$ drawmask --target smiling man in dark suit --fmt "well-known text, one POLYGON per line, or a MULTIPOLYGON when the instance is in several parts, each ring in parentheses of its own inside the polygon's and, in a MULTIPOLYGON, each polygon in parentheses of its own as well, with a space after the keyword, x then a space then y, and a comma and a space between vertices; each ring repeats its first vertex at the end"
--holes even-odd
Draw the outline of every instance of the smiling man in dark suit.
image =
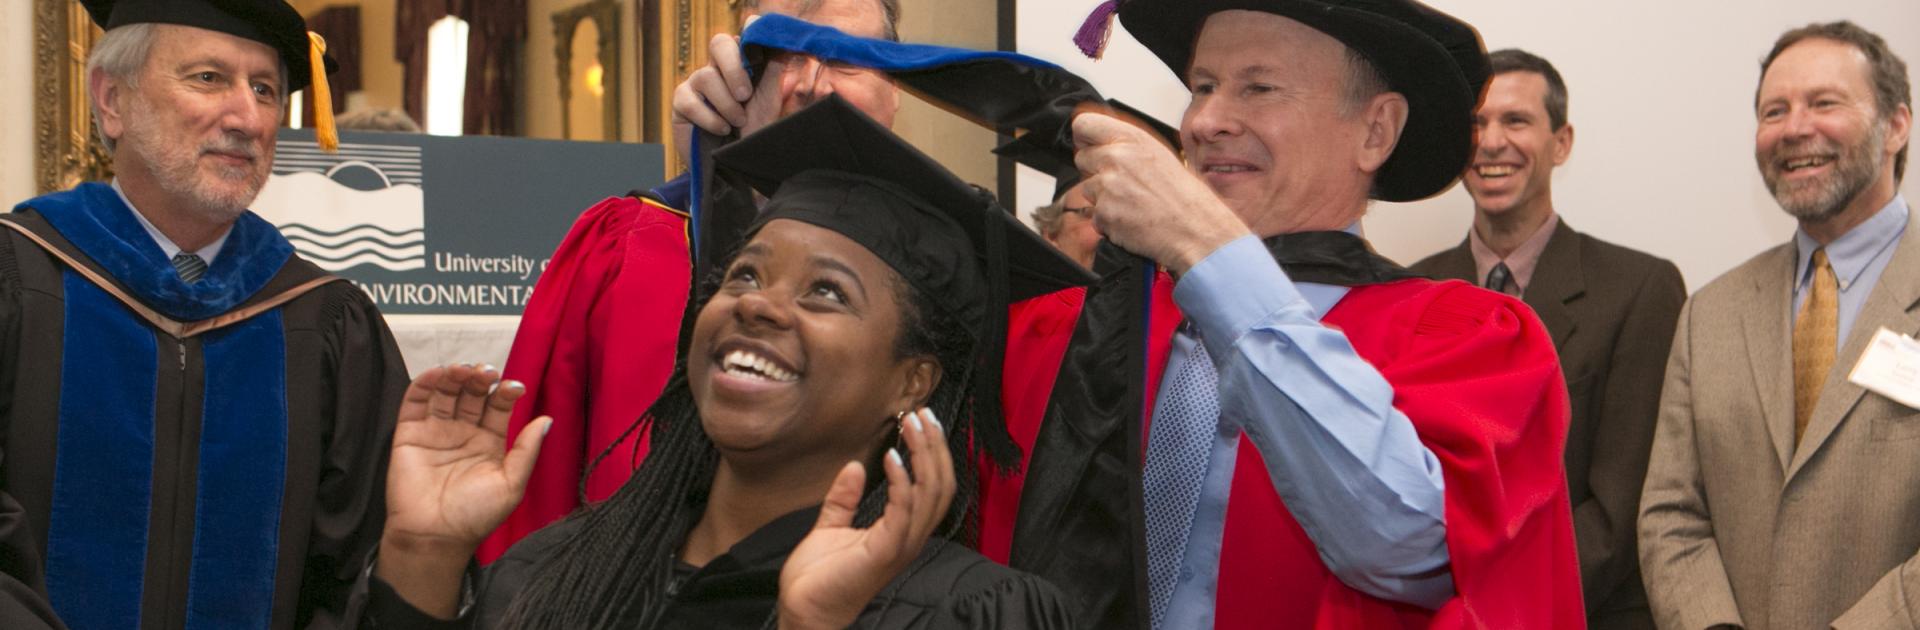
POLYGON ((1552 170, 1570 156, 1575 130, 1567 120, 1567 90, 1560 75, 1547 60, 1515 48, 1490 54, 1494 76, 1475 118, 1478 150, 1462 180, 1476 205, 1473 226, 1465 242, 1416 263, 1412 270, 1438 278, 1461 279, 1522 298, 1536 312, 1553 338, 1569 390, 1572 413, 1565 458, 1586 606, 1592 628, 1653 628, 1635 554, 1635 519, 1655 423, 1665 360, 1685 294, 1683 279, 1671 262, 1576 232, 1555 214, 1550 187, 1552 170))

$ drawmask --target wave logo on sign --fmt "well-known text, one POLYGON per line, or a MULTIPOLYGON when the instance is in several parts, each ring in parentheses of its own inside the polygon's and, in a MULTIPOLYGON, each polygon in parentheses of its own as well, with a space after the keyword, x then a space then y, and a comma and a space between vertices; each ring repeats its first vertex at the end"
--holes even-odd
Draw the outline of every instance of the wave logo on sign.
POLYGON ((365 264, 393 271, 425 269, 424 191, 421 185, 421 148, 406 145, 341 144, 338 153, 324 153, 314 141, 283 141, 279 144, 272 174, 253 206, 254 211, 276 226, 302 256, 327 271, 338 271, 365 264))

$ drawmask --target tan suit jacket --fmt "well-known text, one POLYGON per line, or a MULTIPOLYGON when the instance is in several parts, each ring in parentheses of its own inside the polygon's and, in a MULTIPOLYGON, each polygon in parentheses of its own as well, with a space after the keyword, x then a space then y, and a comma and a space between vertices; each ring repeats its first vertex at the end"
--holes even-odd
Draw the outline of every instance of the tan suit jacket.
POLYGON ((1704 287, 1688 304, 1673 344, 1640 519, 1641 564, 1655 617, 1663 629, 1695 629, 1733 623, 1752 630, 1793 630, 1829 628, 1913 628, 1920 617, 1920 446, 1920 412, 1850 383, 1847 376, 1868 341, 1881 326, 1909 335, 1920 331, 1920 213, 1914 213, 1885 271, 1871 291, 1839 351, 1799 445, 1795 446, 1790 307, 1796 249, 1791 242, 1764 252, 1704 287))
MULTIPOLYGON (((1594 629, 1652 628, 1639 575, 1635 539, 1638 509, 1669 344, 1686 294, 1682 275, 1671 262, 1573 231, 1563 216, 1546 244, 1522 298, 1535 312, 1552 335, 1568 387, 1572 413, 1564 456, 1586 607, 1594 629)), ((1466 241, 1415 264, 1412 270, 1432 277, 1480 282, 1466 241)))

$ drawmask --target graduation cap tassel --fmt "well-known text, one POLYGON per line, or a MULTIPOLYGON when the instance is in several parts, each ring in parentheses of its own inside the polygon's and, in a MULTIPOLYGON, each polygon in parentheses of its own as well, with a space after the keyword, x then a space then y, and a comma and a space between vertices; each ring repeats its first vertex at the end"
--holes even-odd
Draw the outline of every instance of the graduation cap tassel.
POLYGON ((987 282, 987 327, 975 353, 977 362, 974 371, 976 399, 970 428, 976 449, 984 454, 997 472, 1012 473, 1019 471, 1021 458, 1020 450, 1007 429, 1002 408, 1003 353, 1008 342, 1006 333, 1009 302, 1008 272, 1009 254, 1003 220, 998 215, 1005 213, 989 192, 976 187, 975 191, 984 203, 984 250, 987 282))
POLYGON ((1073 39, 1074 43, 1088 58, 1101 59, 1110 36, 1113 18, 1117 10, 1117 0, 1107 0, 1096 7, 1077 31, 1073 39))
POLYGON ((327 47, 325 39, 318 33, 309 31, 312 83, 310 87, 313 96, 316 139, 321 149, 329 153, 337 152, 339 145, 339 138, 333 115, 330 86, 327 78, 324 55, 327 47))

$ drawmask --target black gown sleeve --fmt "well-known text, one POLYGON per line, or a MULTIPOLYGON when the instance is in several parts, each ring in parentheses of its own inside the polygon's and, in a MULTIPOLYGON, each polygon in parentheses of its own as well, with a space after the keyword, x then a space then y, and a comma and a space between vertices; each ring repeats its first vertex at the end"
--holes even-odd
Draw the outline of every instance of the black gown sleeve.
POLYGON ((1029 629, 1065 629, 1075 627, 1064 595, 1049 583, 1031 574, 1022 574, 975 592, 955 597, 949 604, 950 622, 945 621, 918 626, 925 628, 948 628, 1020 630, 1029 629))
POLYGON ((326 394, 331 426, 326 443, 312 519, 312 533, 302 588, 304 597, 314 609, 309 628, 351 627, 350 595, 377 547, 384 524, 386 472, 398 407, 409 381, 401 354, 382 316, 363 292, 347 283, 338 282, 318 290, 325 291, 324 320, 330 323, 328 377, 332 386, 326 394))
POLYGON ((868 607, 854 627, 877 630, 1046 630, 1078 628, 1064 593, 1042 578, 1000 565, 958 545, 948 543, 923 553, 922 565, 910 569, 868 607))
MULTIPOLYGON (((52 610, 45 591, 42 568, 34 535, 23 507, 11 496, 0 489, 0 628, 31 630, 64 627, 52 610)), ((0 232, 0 392, 12 392, 20 352, 19 339, 21 324, 18 272, 14 261, 11 238, 0 232)), ((11 395, 0 393, 0 488, 7 478, 7 466, 5 437, 16 410, 11 395)))
POLYGON ((554 546, 569 538, 576 527, 576 520, 566 519, 537 531, 518 542, 497 560, 483 569, 471 564, 466 578, 471 586, 471 599, 459 619, 443 620, 428 615, 409 604, 392 589, 391 585, 368 573, 356 588, 356 610, 360 610, 361 628, 384 630, 491 630, 499 627, 514 598, 530 582, 538 562, 551 555, 554 546))

